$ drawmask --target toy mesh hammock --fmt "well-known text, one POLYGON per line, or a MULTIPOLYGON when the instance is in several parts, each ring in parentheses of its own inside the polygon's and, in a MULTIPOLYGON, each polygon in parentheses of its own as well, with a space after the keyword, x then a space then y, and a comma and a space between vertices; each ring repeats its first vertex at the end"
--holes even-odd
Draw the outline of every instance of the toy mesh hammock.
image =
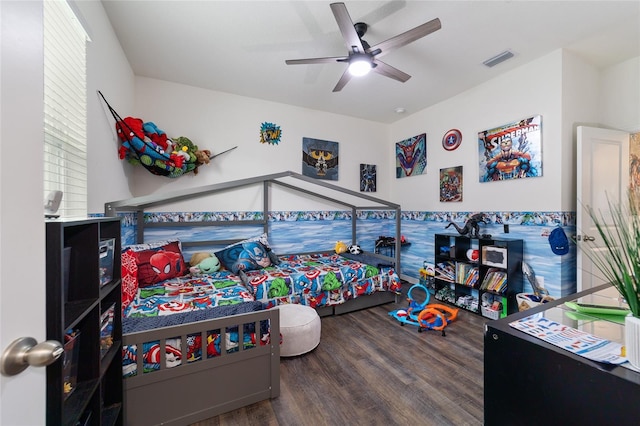
POLYGON ((121 144, 121 149, 125 148, 125 158, 130 162, 134 164, 140 164, 153 174, 172 178, 176 178, 181 176, 186 173, 196 170, 197 166, 194 160, 186 160, 179 166, 170 154, 165 153, 160 147, 146 138, 144 133, 136 132, 126 123, 108 102, 100 91, 98 92, 116 122, 116 131, 120 130, 118 138, 121 144))

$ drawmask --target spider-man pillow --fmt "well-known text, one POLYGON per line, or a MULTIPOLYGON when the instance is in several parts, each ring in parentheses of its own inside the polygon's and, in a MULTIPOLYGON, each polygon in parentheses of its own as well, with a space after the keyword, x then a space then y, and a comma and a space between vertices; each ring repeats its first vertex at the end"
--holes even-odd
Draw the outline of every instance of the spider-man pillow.
POLYGON ((161 246, 140 251, 135 251, 138 269, 137 273, 138 285, 141 288, 172 278, 184 275, 188 272, 183 256, 179 242, 175 241, 161 246))

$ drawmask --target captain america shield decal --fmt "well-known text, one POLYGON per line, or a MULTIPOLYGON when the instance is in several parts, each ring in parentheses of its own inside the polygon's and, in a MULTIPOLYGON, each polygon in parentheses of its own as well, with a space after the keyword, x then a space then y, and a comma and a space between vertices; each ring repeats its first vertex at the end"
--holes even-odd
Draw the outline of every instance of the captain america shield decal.
POLYGON ((457 129, 452 129, 445 133, 442 142, 444 150, 451 151, 457 149, 461 143, 462 139, 462 133, 457 129))

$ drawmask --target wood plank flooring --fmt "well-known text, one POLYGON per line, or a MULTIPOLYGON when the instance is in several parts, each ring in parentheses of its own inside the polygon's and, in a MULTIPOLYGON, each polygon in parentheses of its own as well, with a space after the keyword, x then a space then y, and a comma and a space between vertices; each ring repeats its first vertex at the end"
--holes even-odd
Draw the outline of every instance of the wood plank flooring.
POLYGON ((321 344, 313 351, 300 357, 281 358, 281 394, 278 398, 258 403, 197 423, 191 426, 257 425, 413 425, 483 425, 483 327, 487 319, 461 310, 457 320, 448 326, 444 338, 439 331, 418 332, 416 327, 409 325, 402 326, 387 313, 393 310, 407 307, 407 303, 402 301, 342 315, 322 318, 321 344))

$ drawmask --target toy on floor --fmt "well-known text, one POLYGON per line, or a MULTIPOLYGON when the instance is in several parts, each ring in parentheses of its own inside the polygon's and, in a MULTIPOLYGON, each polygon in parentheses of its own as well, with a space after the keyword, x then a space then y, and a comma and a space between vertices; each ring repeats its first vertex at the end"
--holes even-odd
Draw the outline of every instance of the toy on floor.
POLYGON ((425 286, 418 284, 414 284, 409 290, 407 294, 407 299, 409 302, 409 307, 405 310, 401 309, 389 312, 389 314, 399 321, 402 326, 408 324, 417 326, 419 332, 426 330, 433 330, 442 331, 442 336, 446 336, 444 329, 448 324, 456 319, 460 309, 441 304, 429 304, 430 294, 428 290, 425 286), (422 289, 426 295, 424 302, 417 302, 412 296, 413 289, 422 289))
POLYGON ((409 305, 406 310, 402 309, 389 312, 389 314, 399 321, 403 327, 406 324, 419 326, 419 322, 418 315, 427 305, 430 299, 430 294, 428 290, 425 286, 419 284, 415 284, 407 291, 407 298, 409 305), (419 302, 414 299, 412 295, 413 291, 417 289, 422 289, 425 294, 425 298, 423 302, 419 302))
POLYGON ((419 332, 421 332, 426 329, 429 330, 436 330, 442 332, 442 336, 446 336, 444 329, 448 324, 456 319, 460 309, 441 304, 430 304, 418 314, 419 332))

